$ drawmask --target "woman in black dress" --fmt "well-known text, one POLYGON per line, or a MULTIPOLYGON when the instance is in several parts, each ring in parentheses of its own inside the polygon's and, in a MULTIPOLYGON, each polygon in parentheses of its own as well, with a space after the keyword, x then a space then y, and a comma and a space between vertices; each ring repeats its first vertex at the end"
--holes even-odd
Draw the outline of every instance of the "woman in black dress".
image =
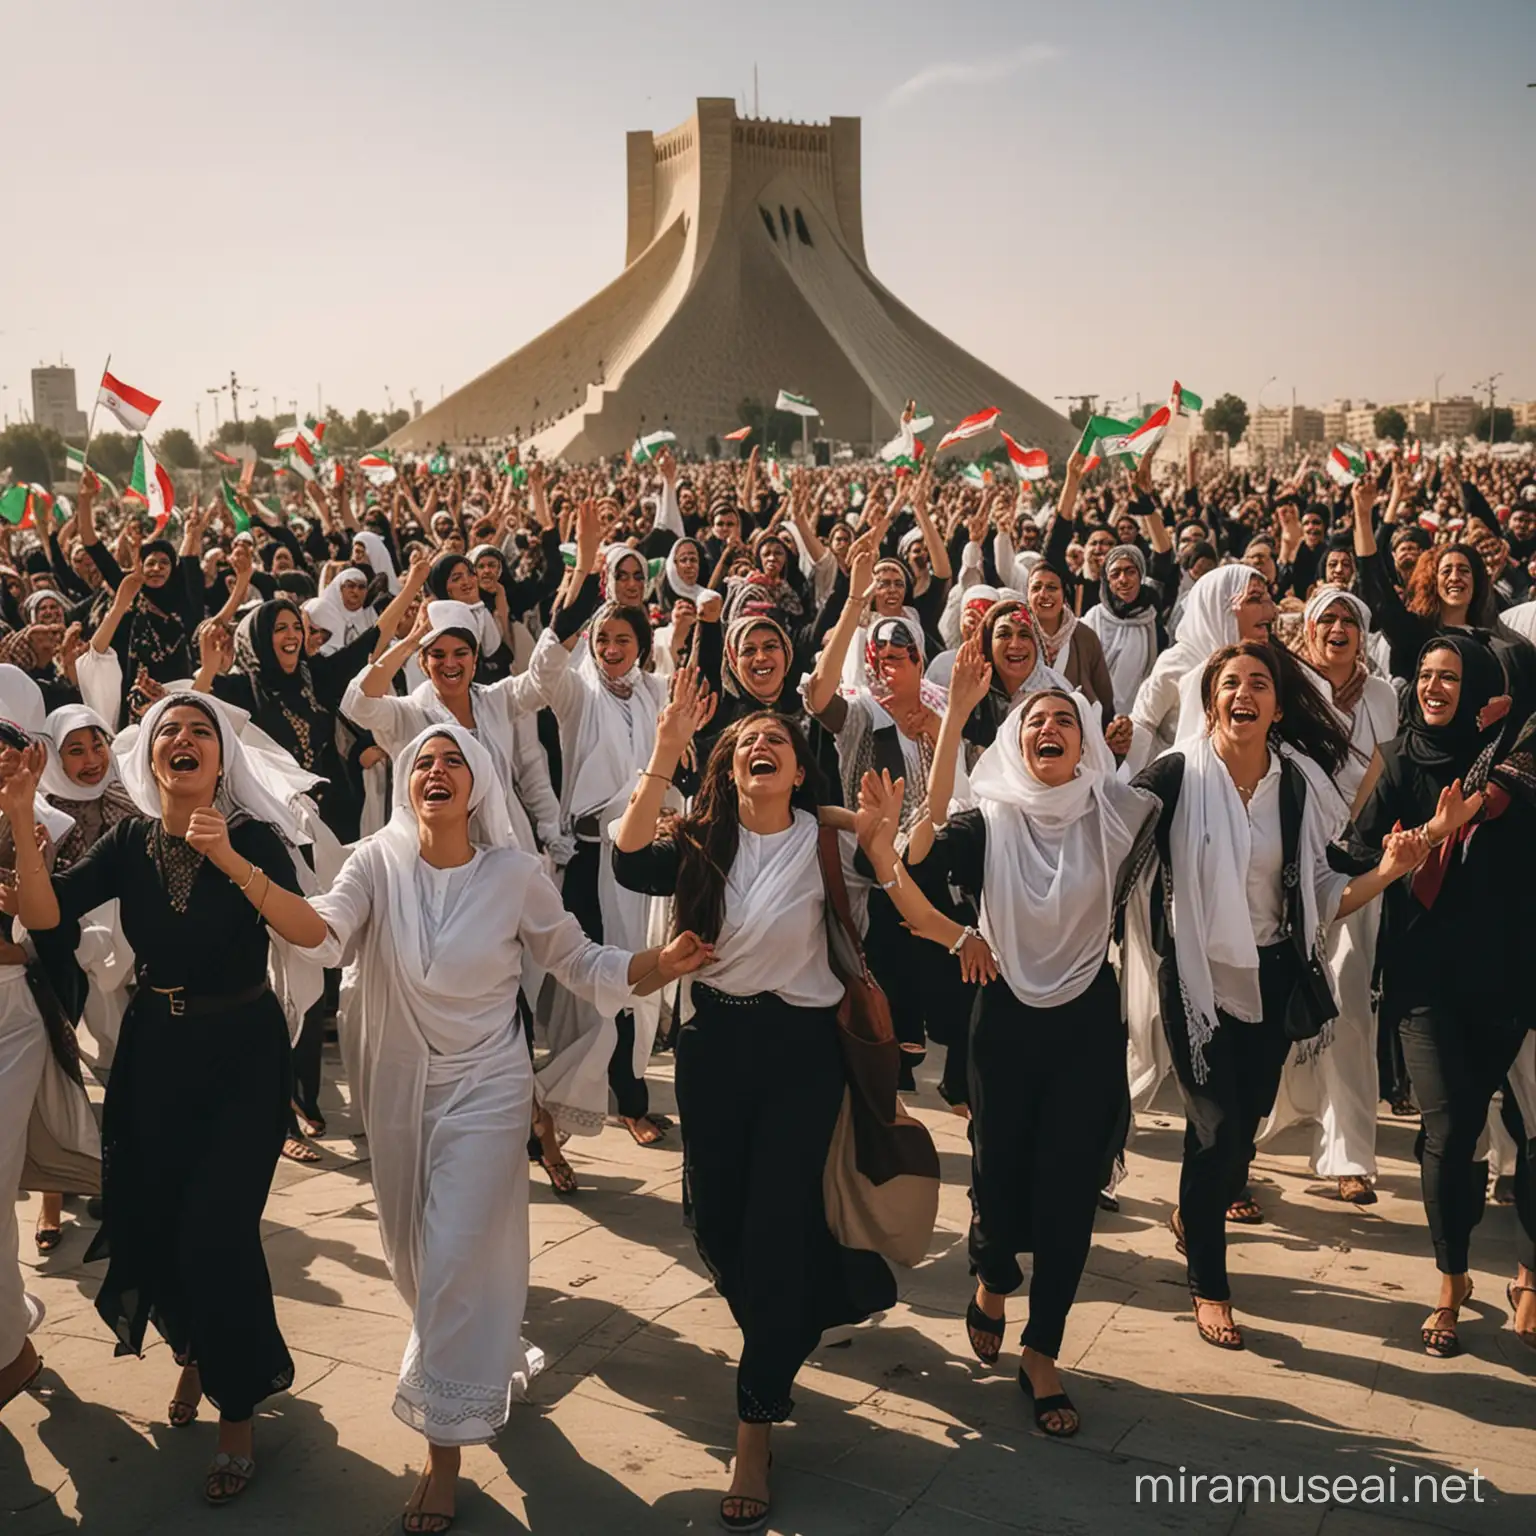
MULTIPOLYGON (((294 1366, 278 1328, 259 1224, 286 1129, 290 1088, 288 1026, 267 978, 269 931, 296 947, 313 948, 325 938, 325 924, 302 897, 288 842, 296 833, 289 810, 262 783, 226 718, 206 696, 176 692, 153 705, 120 769, 145 819, 120 820, 63 875, 50 880, 34 842, 18 840, 17 911, 30 931, 77 928, 80 916, 116 897, 138 966, 139 986, 126 1015, 106 1099, 103 1126, 104 1223, 88 1256, 111 1259, 95 1307, 117 1336, 119 1353, 141 1353, 147 1324, 153 1322, 184 1367, 170 1414, 173 1427, 191 1424, 201 1394, 220 1410, 218 1449, 204 1488, 210 1503, 236 1498, 254 1474, 251 1419, 257 1402, 291 1384, 294 1366)), ((15 824, 30 821, 39 764, 32 762, 0 788, 0 807, 15 824)))
MULTIPOLYGON (((1387 892, 1381 946, 1382 1018, 1398 1030, 1422 1124, 1417 1143, 1423 1198, 1441 1283, 1439 1301, 1420 1330, 1423 1347, 1433 1357, 1459 1354, 1458 1311, 1473 1292, 1468 1272, 1470 1235, 1483 1213, 1488 1167, 1474 1160, 1491 1101, 1524 1043, 1531 1007, 1524 963, 1536 912, 1536 771, 1527 731, 1509 752, 1502 748, 1517 722, 1488 720, 1488 705, 1507 688, 1497 656, 1484 639, 1449 632, 1427 642, 1420 652, 1404 731, 1381 748, 1382 770, 1356 824, 1366 845, 1381 845, 1398 826, 1416 834, 1422 867, 1387 892)), ((1528 1157, 1521 1156, 1515 1178, 1521 1227, 1517 1276, 1509 1297, 1519 1332, 1536 1327, 1536 1233, 1528 1157)))

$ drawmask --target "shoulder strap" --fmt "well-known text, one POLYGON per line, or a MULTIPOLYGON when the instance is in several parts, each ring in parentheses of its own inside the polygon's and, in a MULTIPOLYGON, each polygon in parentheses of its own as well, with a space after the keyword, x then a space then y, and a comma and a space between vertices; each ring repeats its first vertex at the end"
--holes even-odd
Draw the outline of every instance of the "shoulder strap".
POLYGON ((838 829, 821 824, 818 828, 818 854, 827 900, 861 965, 865 965, 861 940, 852 919, 850 904, 843 872, 838 829))

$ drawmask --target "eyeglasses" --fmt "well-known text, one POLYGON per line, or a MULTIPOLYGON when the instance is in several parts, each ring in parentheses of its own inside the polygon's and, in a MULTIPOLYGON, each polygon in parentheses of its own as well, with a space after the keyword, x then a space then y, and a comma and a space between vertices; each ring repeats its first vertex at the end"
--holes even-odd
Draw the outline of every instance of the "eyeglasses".
POLYGON ((1319 628, 1336 626, 1356 629, 1360 627, 1358 618, 1352 615, 1330 614, 1324 614, 1315 621, 1319 628))

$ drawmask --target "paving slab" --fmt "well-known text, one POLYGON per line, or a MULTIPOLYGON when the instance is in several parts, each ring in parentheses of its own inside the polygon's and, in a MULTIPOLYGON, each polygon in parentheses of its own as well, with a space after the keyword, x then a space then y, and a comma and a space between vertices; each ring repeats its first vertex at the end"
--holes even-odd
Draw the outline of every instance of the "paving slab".
MULTIPOLYGON (((1165 1101, 1139 1117, 1118 1213, 1103 1213, 1060 1357, 1084 1427, 1070 1444, 1037 1433, 1014 1378, 1024 1298, 1011 1299, 1007 1351, 994 1370, 970 1357, 962 1319, 969 1290, 966 1126, 937 1099, 931 1067, 914 1106, 934 1134, 946 1180, 930 1256, 899 1278, 899 1302, 874 1323, 826 1337, 797 1381, 795 1423, 776 1434, 772 1531, 789 1536, 984 1536, 1174 1531, 1225 1536, 1497 1536, 1536 1529, 1536 1356, 1512 1336, 1502 1289, 1517 1237, 1512 1209, 1491 1206, 1474 1240, 1476 1296, 1464 1313, 1464 1355, 1449 1363, 1424 1357, 1416 1336, 1436 1286, 1407 1126, 1384 1117, 1378 1205, 1346 1207, 1307 1169, 1305 1136, 1292 1135, 1260 1151, 1254 1187, 1269 1220, 1231 1234, 1234 1299, 1250 1348, 1234 1355, 1200 1345, 1166 1219, 1176 1197, 1181 1121, 1165 1101), (1400 1496, 1419 1476, 1447 1495, 1369 1505, 1357 1493, 1366 1478, 1396 1476, 1400 1496), (1324 1499, 1288 1504, 1266 1492, 1301 1488, 1300 1479, 1327 1479, 1324 1499), (1209 1478, 1257 1478, 1235 1497, 1209 1478)), ((221 1536, 379 1536, 394 1530, 423 1460, 422 1441, 390 1412, 410 1317, 389 1279, 377 1233, 366 1140, 355 1136, 333 1052, 321 1164, 280 1166, 262 1232, 297 1382, 258 1415, 256 1484, 236 1506, 211 1513, 197 1495, 215 1435, 209 1419, 173 1432, 163 1418, 177 1370, 158 1342, 139 1361, 116 1358, 92 1305, 102 1266, 82 1263, 93 1225, 72 1201, 62 1248, 43 1259, 30 1249, 36 1200, 19 1203, 27 1284, 50 1309, 36 1340, 48 1360, 43 1389, 8 1406, 0 1423, 0 1532, 5 1536, 185 1536, 217 1528, 221 1536)), ((535 1168, 530 1209, 531 1270, 526 1330, 550 1362, 496 1444, 467 1451, 456 1532, 573 1536, 694 1532, 714 1526, 734 1444, 734 1377, 739 1338, 682 1222, 679 1151, 640 1149, 620 1127, 567 1147, 585 1189, 574 1201, 558 1199, 535 1168)), ((650 1075, 657 1108, 671 1109, 670 1060, 658 1057, 650 1075)))

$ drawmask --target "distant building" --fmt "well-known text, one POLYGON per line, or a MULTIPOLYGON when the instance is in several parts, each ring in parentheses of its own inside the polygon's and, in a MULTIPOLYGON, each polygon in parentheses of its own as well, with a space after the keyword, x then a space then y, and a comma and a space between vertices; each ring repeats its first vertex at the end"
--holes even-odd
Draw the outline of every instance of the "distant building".
POLYGON ((1256 447, 1270 454, 1290 444, 1306 445, 1320 443, 1324 440, 1324 412, 1309 407, 1291 406, 1255 410, 1244 437, 1256 447))
POLYGON ((1433 438, 1433 414, 1434 402, 1429 400, 1411 400, 1404 402, 1398 402, 1393 406, 1403 415, 1406 425, 1406 440, 1433 438))
POLYGON ((1436 401, 1432 403, 1432 424, 1431 437, 1438 439, 1461 438, 1471 433, 1479 407, 1478 402, 1469 396, 1436 401))
POLYGON ((1355 445, 1375 444, 1377 438, 1375 416, 1379 407, 1372 402, 1360 402, 1346 411, 1343 439, 1355 445))
POLYGON ((40 427, 50 429, 65 437, 84 436, 87 430, 86 414, 78 408, 75 373, 72 367, 36 367, 31 373, 33 420, 40 427))
POLYGON ((1515 428, 1536 427, 1536 400, 1520 402, 1512 402, 1510 408, 1513 414, 1515 428))
POLYGON ((1353 408, 1353 401, 1346 399, 1338 399, 1325 406, 1322 413, 1324 421, 1323 436, 1325 442, 1332 444, 1347 440, 1347 419, 1349 411, 1353 408))

